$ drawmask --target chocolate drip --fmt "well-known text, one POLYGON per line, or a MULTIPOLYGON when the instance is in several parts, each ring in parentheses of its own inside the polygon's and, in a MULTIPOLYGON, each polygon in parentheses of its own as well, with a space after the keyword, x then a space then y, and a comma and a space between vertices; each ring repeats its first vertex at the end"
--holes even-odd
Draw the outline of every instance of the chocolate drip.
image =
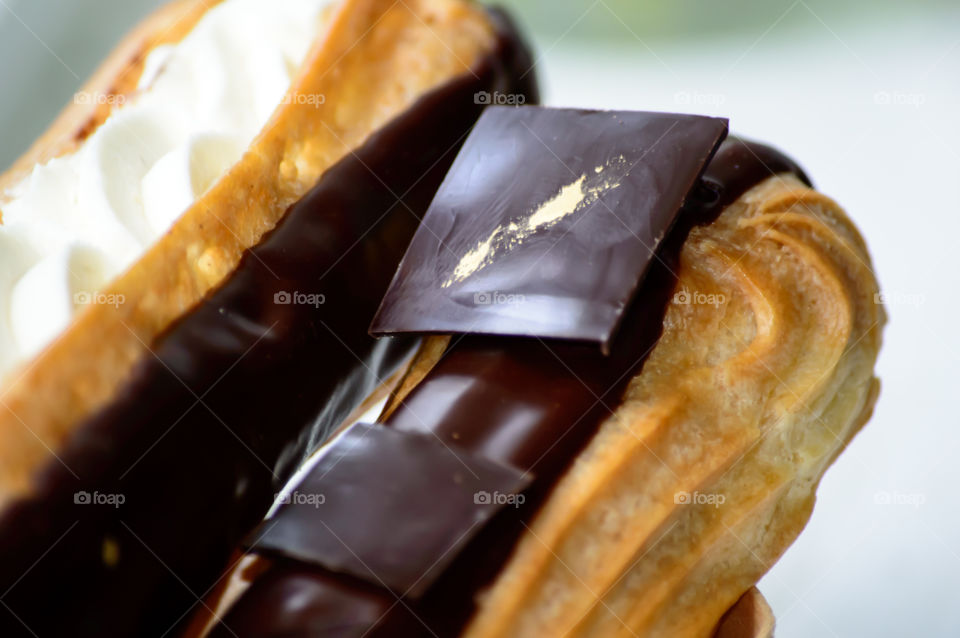
POLYGON ((1 634, 73 635, 148 636, 173 634, 225 567, 230 552, 262 517, 291 472, 410 352, 415 340, 377 341, 367 335, 367 326, 419 220, 482 106, 475 104, 476 91, 509 90, 537 100, 534 76, 520 77, 530 66, 529 54, 510 24, 498 15, 499 42, 475 69, 429 93, 329 170, 305 198, 292 207, 276 229, 246 253, 227 281, 160 336, 111 404, 76 429, 55 460, 39 475, 34 495, 7 508, 0 517, 0 585, 5 609, 0 612, 1 634), (94 502, 106 495, 123 495, 123 505, 82 504, 84 491, 94 502))
MULTIPOLYGON (((304 563, 281 557, 256 580, 215 630, 213 636, 440 636, 457 636, 473 610, 475 593, 496 578, 521 534, 566 468, 617 405, 630 378, 637 373, 662 332, 662 318, 676 283, 675 271, 682 243, 694 225, 712 221, 724 208, 751 187, 773 174, 792 173, 808 181, 795 162, 770 147, 731 138, 721 145, 647 275, 607 358, 590 346, 530 339, 474 336, 455 337, 444 356, 383 425, 405 431, 433 433, 452 449, 480 455, 529 472, 535 476, 523 507, 503 509, 461 553, 422 599, 399 601, 393 592, 304 563)), ((379 469, 374 463, 368 470, 375 475, 379 469)))

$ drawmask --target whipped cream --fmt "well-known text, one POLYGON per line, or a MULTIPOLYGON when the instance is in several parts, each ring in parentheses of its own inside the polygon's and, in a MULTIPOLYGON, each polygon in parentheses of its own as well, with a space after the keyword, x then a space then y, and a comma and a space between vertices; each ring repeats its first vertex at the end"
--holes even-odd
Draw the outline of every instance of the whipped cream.
POLYGON ((118 102, 108 119, 73 153, 36 166, 31 174, 5 194, 0 229, 0 378, 50 343, 68 324, 79 308, 88 303, 124 303, 122 299, 108 298, 98 292, 136 261, 243 153, 277 108, 329 13, 323 10, 334 0, 227 0, 209 10, 179 44, 159 46, 148 55, 136 94, 118 102))

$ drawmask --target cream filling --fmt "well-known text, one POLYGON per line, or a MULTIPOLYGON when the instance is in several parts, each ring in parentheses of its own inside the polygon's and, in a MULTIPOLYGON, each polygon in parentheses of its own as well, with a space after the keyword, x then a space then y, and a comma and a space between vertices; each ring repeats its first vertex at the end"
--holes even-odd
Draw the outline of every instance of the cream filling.
POLYGON ((329 12, 323 10, 335 0, 227 0, 208 11, 180 43, 157 47, 148 55, 136 94, 115 107, 108 119, 73 153, 36 166, 31 174, 6 193, 0 236, 0 378, 45 347, 64 330, 80 307, 90 303, 121 304, 125 301, 98 292, 133 263, 231 166, 236 163, 281 101, 329 12))

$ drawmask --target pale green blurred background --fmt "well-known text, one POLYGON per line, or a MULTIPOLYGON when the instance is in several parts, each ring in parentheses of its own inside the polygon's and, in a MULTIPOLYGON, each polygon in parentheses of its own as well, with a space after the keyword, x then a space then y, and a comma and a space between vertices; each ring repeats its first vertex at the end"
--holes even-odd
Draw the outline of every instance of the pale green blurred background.
MULTIPOLYGON (((649 0, 509 0, 532 36, 547 104, 694 112, 730 117, 732 130, 779 145, 799 159, 819 188, 845 206, 868 240, 891 317, 878 370, 884 387, 873 420, 827 473, 810 526, 760 585, 778 616, 778 638, 889 636, 960 637, 960 462, 960 413, 953 404, 960 365, 960 269, 956 246, 960 231, 960 4, 956 1, 890 2, 815 0, 657 1, 649 0)), ((9 164, 41 132, 123 33, 158 2, 151 0, 0 0, 0 167, 9 164)))
MULTIPOLYGON (((666 2, 651 0, 506 0, 498 3, 511 8, 531 30, 541 53, 583 44, 615 47, 639 64, 649 63, 663 47, 698 47, 717 39, 737 39, 747 44, 760 37, 796 39, 821 34, 824 23, 834 29, 880 25, 890 28, 888 47, 899 47, 896 27, 901 19, 913 20, 917 15, 934 15, 960 26, 957 0, 925 0, 914 2, 889 2, 814 0, 737 0, 725 3, 707 0, 666 2)), ((0 0, 0 86, 5 87, 0 102, 0 122, 5 124, 0 141, 0 168, 8 166, 41 131, 122 35, 135 21, 162 3, 158 0, 0 0)))
POLYGON ((552 1, 548 0, 505 0, 499 4, 510 8, 535 27, 537 34, 549 38, 566 33, 575 39, 596 40, 631 40, 635 35, 652 43, 672 40, 677 37, 690 38, 722 34, 755 37, 775 23, 789 30, 815 27, 815 15, 832 24, 885 22, 902 16, 957 7, 957 3, 949 0, 920 0, 916 2, 894 2, 854 0, 806 0, 802 4, 792 0, 733 0, 726 2, 695 0, 605 0, 598 2, 591 0, 552 1))

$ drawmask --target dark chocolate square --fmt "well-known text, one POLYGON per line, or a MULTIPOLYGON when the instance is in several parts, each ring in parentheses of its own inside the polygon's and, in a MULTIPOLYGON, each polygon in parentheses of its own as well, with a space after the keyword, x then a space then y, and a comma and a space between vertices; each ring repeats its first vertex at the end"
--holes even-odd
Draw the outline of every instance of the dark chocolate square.
POLYGON ((337 572, 348 574, 411 599, 421 596, 459 552, 497 511, 506 506, 523 506, 523 491, 533 478, 515 468, 445 445, 433 435, 399 430, 380 425, 355 424, 328 445, 314 467, 272 519, 263 523, 261 535, 251 549, 261 552, 281 554, 337 572))
POLYGON ((458 155, 419 227, 371 326, 372 334, 423 333, 476 333, 594 341, 607 348, 662 239, 669 232, 687 196, 728 130, 726 119, 666 113, 553 109, 538 107, 490 107, 484 112, 458 155))

